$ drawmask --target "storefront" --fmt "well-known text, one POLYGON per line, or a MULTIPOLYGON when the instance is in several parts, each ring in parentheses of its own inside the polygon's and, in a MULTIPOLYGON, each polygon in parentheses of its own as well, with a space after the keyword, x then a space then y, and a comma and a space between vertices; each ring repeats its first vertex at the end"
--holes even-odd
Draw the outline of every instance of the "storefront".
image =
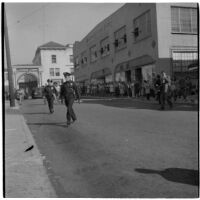
POLYGON ((146 55, 141 57, 127 61, 117 65, 115 69, 115 81, 117 81, 130 82, 135 80, 141 82, 144 80, 148 80, 151 81, 153 76, 155 72, 155 61, 150 56, 146 55))
POLYGON ((142 76, 143 82, 145 80, 150 82, 151 84, 153 80, 153 79, 155 76, 155 65, 153 64, 149 64, 151 65, 146 65, 141 67, 142 71, 142 76))
POLYGON ((118 82, 130 82, 131 80, 131 71, 129 63, 129 61, 121 63, 116 66, 114 74, 115 78, 115 81, 118 82))
POLYGON ((172 52, 172 74, 177 80, 184 79, 188 77, 190 78, 194 86, 195 85, 198 83, 198 72, 199 68, 198 63, 198 55, 197 51, 177 51, 177 50, 172 52))

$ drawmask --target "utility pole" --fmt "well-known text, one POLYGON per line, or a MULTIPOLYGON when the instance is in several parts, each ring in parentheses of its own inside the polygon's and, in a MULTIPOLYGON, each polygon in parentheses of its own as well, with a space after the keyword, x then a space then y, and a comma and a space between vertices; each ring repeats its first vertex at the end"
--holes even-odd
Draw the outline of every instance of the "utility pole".
POLYGON ((4 18, 4 35, 5 41, 6 55, 7 61, 8 77, 9 87, 10 101, 10 105, 11 107, 15 107, 15 98, 14 91, 13 76, 13 72, 11 63, 10 52, 9 42, 8 33, 7 21, 6 14, 5 3, 3 3, 2 6, 3 6, 4 18))

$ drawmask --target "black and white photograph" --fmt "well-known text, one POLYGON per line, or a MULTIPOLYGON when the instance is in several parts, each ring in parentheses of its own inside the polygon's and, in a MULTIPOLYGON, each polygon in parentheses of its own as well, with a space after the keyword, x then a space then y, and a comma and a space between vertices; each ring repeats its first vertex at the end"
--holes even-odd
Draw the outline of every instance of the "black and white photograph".
POLYGON ((1 2, 1 10, 2 38, 1 43, 2 59, 2 145, 3 160, 2 197, 7 198, 164 198, 199 198, 199 5, 196 1, 142 2, 128 2, 124 1, 110 2, 87 1, 71 2, 1 2))

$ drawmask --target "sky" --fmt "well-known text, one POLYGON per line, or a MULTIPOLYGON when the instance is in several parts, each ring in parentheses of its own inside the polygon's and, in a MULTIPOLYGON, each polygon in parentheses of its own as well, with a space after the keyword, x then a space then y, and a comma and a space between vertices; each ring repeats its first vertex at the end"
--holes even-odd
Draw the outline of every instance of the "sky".
POLYGON ((8 28, 9 40, 11 55, 11 61, 12 65, 19 64, 31 64, 35 54, 37 47, 50 41, 54 41, 63 45, 72 44, 76 41, 82 40, 97 24, 110 15, 125 4, 119 3, 65 3, 7 3, 5 4, 7 19, 8 28))

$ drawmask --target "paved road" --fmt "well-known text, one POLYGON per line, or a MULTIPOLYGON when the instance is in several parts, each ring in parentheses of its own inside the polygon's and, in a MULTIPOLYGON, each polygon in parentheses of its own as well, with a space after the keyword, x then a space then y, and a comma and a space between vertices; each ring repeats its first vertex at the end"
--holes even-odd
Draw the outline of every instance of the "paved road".
POLYGON ((70 127, 66 128, 65 109, 64 105, 55 105, 55 114, 49 115, 47 106, 43 105, 43 100, 25 100, 21 109, 42 155, 44 159, 44 164, 53 185, 57 193, 58 197, 107 198, 129 198, 174 197, 178 198, 185 197, 198 197, 197 177, 198 161, 198 149, 197 112, 193 106, 185 105, 176 105, 174 110, 158 111, 158 105, 150 103, 135 102, 131 100, 99 101, 97 100, 74 105, 78 117, 78 121, 70 127))

